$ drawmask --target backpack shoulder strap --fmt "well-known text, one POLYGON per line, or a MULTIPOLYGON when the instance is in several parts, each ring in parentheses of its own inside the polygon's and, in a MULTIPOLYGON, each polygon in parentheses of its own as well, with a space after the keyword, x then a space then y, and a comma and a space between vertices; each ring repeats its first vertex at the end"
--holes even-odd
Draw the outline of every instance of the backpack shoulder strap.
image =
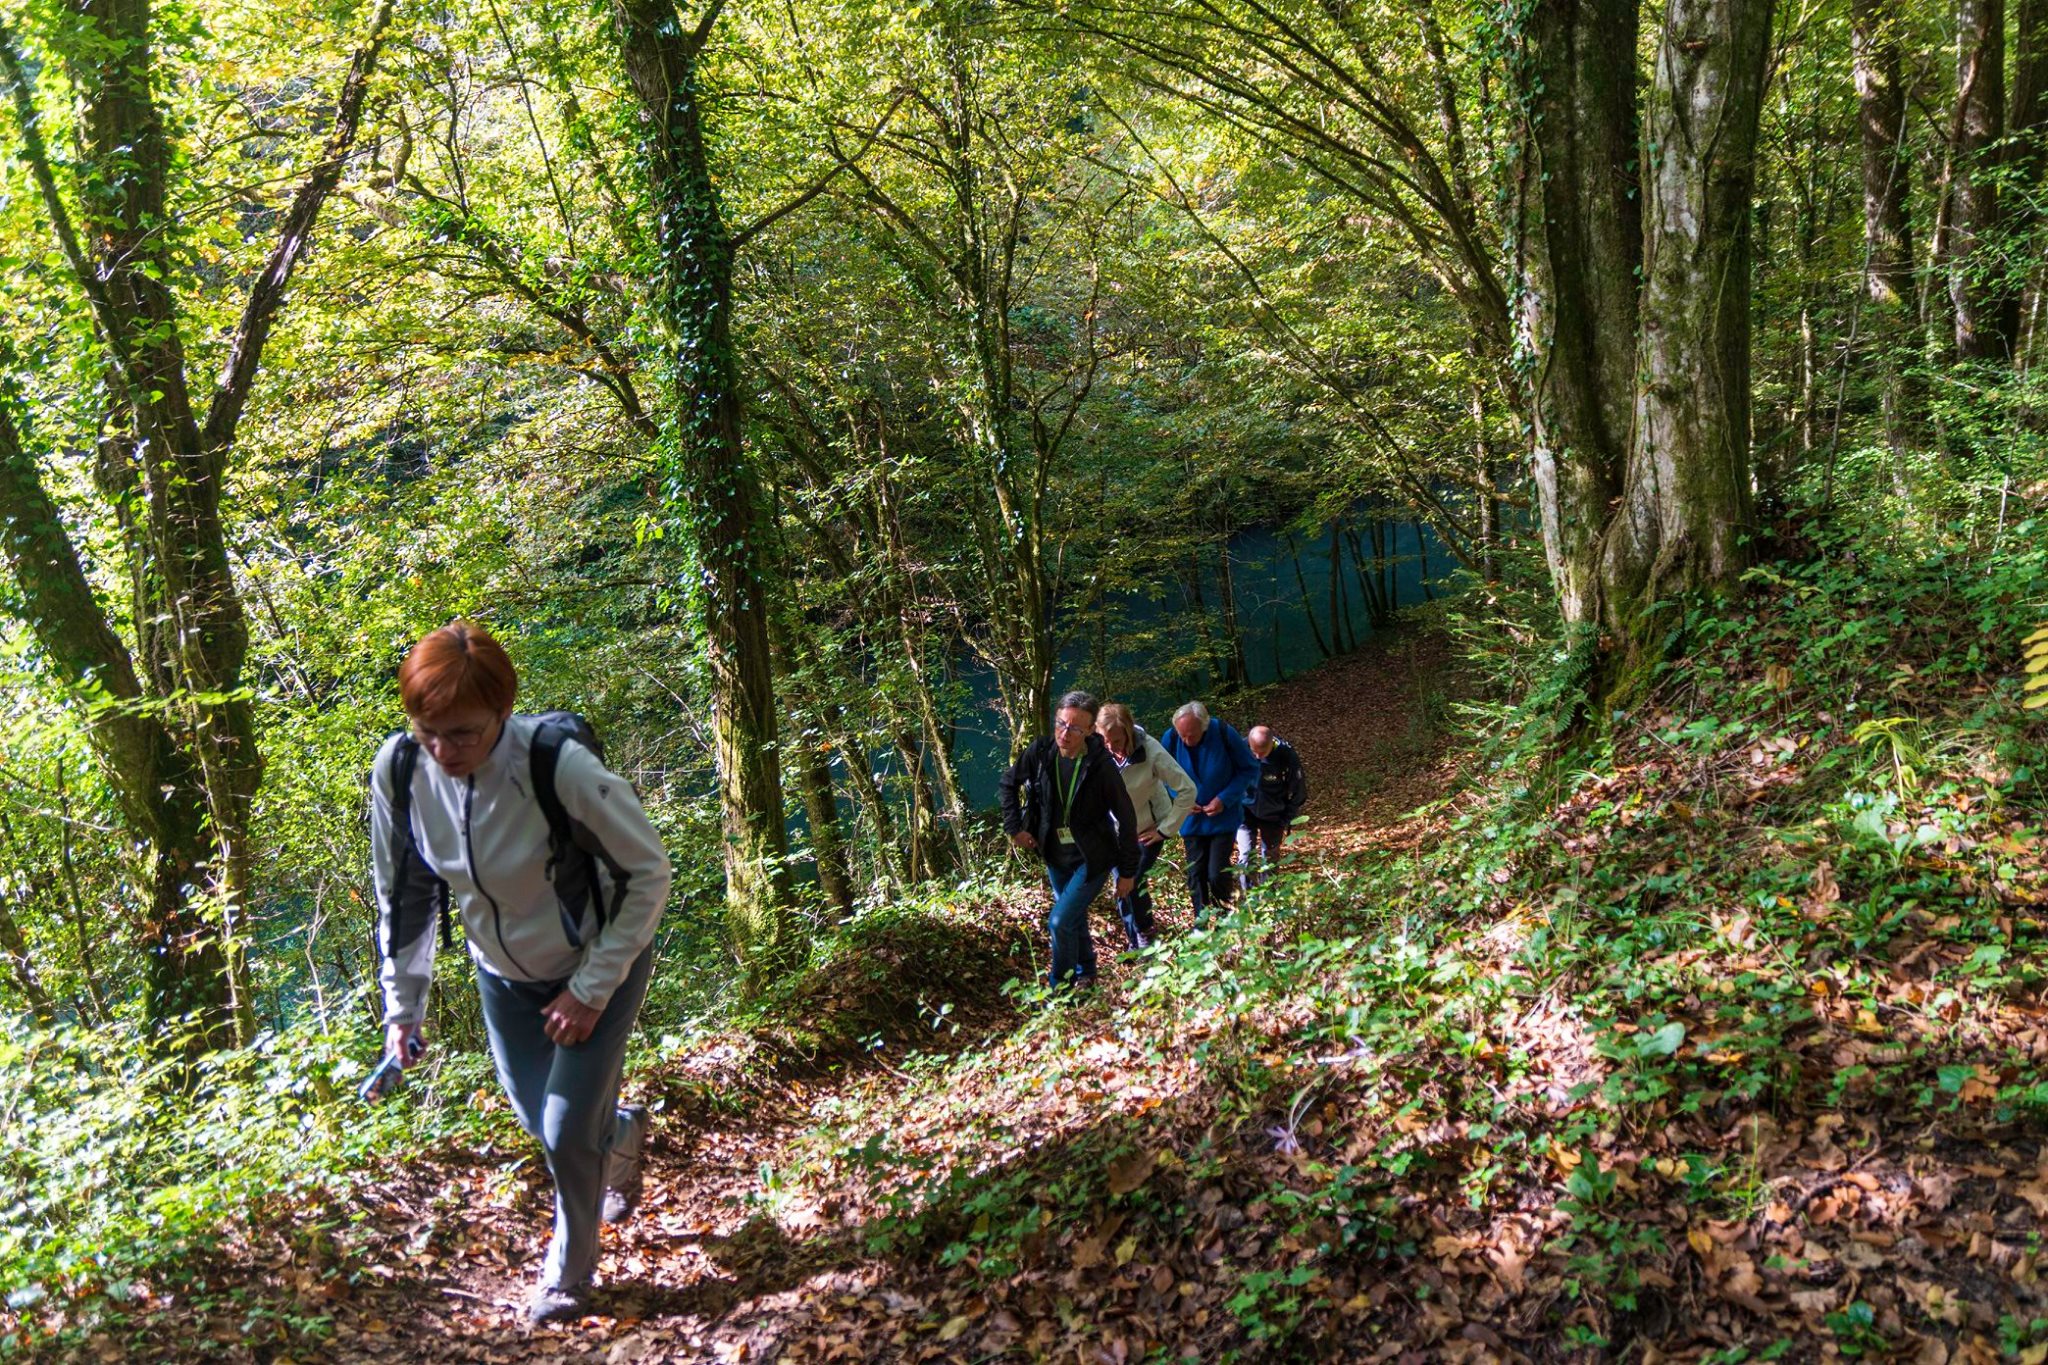
MULTIPOLYGON (((413 787, 420 750, 419 741, 407 730, 401 730, 391 750, 389 761, 391 785, 390 814, 400 858, 411 857, 426 865, 418 850, 412 823, 413 787)), ((452 916, 448 887, 436 876, 436 899, 441 945, 446 948, 452 944, 452 916)))
POLYGON ((601 926, 615 916, 625 896, 630 874, 609 854, 595 834, 569 815, 558 794, 558 771, 563 747, 572 742, 583 746, 602 762, 601 752, 579 731, 588 725, 569 713, 549 713, 535 729, 530 749, 530 765, 535 798, 549 827, 548 877, 564 900, 562 910, 565 932, 572 946, 582 946, 577 922, 586 899, 601 926), (614 888, 613 904, 607 906, 602 895, 597 873, 600 861, 611 874, 614 888))
POLYGON ((417 739, 408 731, 399 731, 390 751, 388 760, 391 791, 390 812, 394 833, 402 839, 404 848, 410 850, 414 844, 411 819, 413 799, 413 785, 420 749, 417 739))
POLYGON ((544 723, 536 727, 531 744, 530 759, 535 795, 549 827, 551 848, 558 855, 573 838, 571 822, 557 790, 557 775, 562 748, 570 737, 567 727, 554 723, 544 723))

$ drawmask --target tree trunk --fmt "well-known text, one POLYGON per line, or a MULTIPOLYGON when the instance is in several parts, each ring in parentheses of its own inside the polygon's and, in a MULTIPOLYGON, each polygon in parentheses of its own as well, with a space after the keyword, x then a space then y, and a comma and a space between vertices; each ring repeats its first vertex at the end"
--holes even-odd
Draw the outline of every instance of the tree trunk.
MULTIPOLYGON (((944 812, 954 830, 964 829, 966 804, 947 743, 948 737, 938 715, 924 660, 924 627, 918 616, 918 589, 889 474, 888 446, 885 440, 878 442, 880 453, 875 478, 877 523, 888 548, 892 571, 897 633, 911 680, 925 734, 925 742, 937 769, 944 812)), ((967 845, 963 839, 960 847, 964 858, 967 845)))
POLYGON ((1601 534, 1622 485, 1633 415, 1638 298, 1636 276, 1643 249, 1637 172, 1636 60, 1639 22, 1637 0, 1538 0, 1527 20, 1523 69, 1525 137, 1530 159, 1523 175, 1523 235, 1529 281, 1521 320, 1525 344, 1535 359, 1531 408, 1534 428, 1533 474, 1547 560, 1566 623, 1581 627, 1599 616, 1601 534))
POLYGON ((876 779, 872 763, 856 737, 845 727, 843 717, 836 706, 827 706, 825 716, 826 726, 834 730, 842 761, 846 766, 859 809, 866 814, 875 847, 879 880, 886 884, 894 879, 899 870, 891 865, 896 843, 895 824, 876 779))
POLYGON ((766 584, 761 561, 762 519, 760 483, 741 445, 741 396, 730 329, 733 296, 731 239, 711 180, 698 99, 696 62, 723 0, 714 0, 694 31, 686 35, 669 0, 615 0, 614 16, 623 67, 643 110, 643 149, 654 207, 660 266, 653 292, 673 406, 667 467, 670 511, 682 524, 695 561, 692 591, 712 680, 715 745, 725 849, 728 929, 737 954, 756 983, 796 946, 788 881, 766 584))
POLYGON ((1375 515, 1372 525, 1375 562, 1375 571, 1384 605, 1383 624, 1392 624, 1399 609, 1399 586, 1394 567, 1393 528, 1382 517, 1375 515))
POLYGON ((847 867, 845 843, 840 826, 839 808, 831 774, 829 750, 814 732, 804 736, 804 756, 798 768, 811 852, 819 889, 829 907, 842 917, 852 914, 854 906, 854 893, 847 867))
MULTIPOLYGON (((55 1015, 51 1000, 41 981, 26 937, 7 902, 7 892, 0 892, 0 959, 4 959, 18 989, 38 1022, 46 1025, 54 1021, 55 1015)), ((22 859, 27 850, 16 839, 10 823, 0 811, 0 836, 15 854, 18 867, 27 872, 27 864, 22 859)), ((12 896, 24 905, 28 903, 28 876, 16 876, 12 896)))
MULTIPOLYGON (((13 32, 0 21, 0 71, 10 89, 21 147, 58 248, 92 312, 123 434, 105 445, 96 480, 111 502, 127 548, 137 647, 131 655, 102 615, 11 412, 0 423, 1 541, 24 598, 26 620, 74 698, 89 710, 88 737, 107 770, 129 826, 149 846, 153 892, 141 935, 149 957, 147 1019, 159 1036, 174 1027, 191 1052, 251 1038, 256 1018, 239 922, 248 902, 247 827, 262 768, 244 676, 249 634, 225 544, 222 489, 238 427, 289 284, 351 151, 394 1, 379 0, 340 91, 320 154, 297 191, 225 345, 225 364, 202 416, 194 404, 174 287, 190 270, 165 227, 174 164, 153 87, 153 27, 150 0, 96 0, 78 8, 55 42, 78 83, 83 233, 75 227, 42 134, 30 79, 13 32), (120 715, 105 709, 108 701, 132 703, 120 715)), ((0 345, 0 365, 11 369, 13 354, 0 345)))
POLYGON ((2017 297, 2005 278, 2005 270, 1997 258, 2001 223, 1997 144, 2004 135, 2005 97, 2005 0, 1958 0, 1956 145, 1950 193, 1952 202, 1947 282, 1954 317, 1956 354, 1961 360, 2009 361, 2017 320, 2017 297))
MULTIPOLYGON (((2048 0, 2017 0, 2013 34, 2011 111, 2008 119, 2013 184, 2035 187, 2032 195, 2022 195, 2019 203, 2009 206, 2014 216, 2013 229, 2022 241, 2039 243, 2048 212, 2039 201, 2040 188, 2048 181, 2048 0)), ((2048 288, 2048 271, 2039 263, 2039 246, 2021 305, 2022 331, 2015 336, 2014 362, 2025 367, 2039 347, 2043 294, 2048 288)))
POLYGON ((1364 550, 1363 540, 1355 528, 1346 525, 1344 532, 1369 623, 1378 626, 1384 624, 1389 614, 1382 585, 1375 576, 1374 571, 1364 550))
POLYGON ((917 731, 899 730, 895 737, 895 746, 904 767, 908 790, 907 801, 908 831, 904 855, 905 878, 911 885, 930 880, 941 874, 943 863, 943 848, 931 786, 925 767, 922 741, 917 731))
POLYGON ((1347 634, 1346 628, 1349 624, 1342 579, 1342 540, 1337 522, 1333 520, 1329 528, 1330 547, 1329 558, 1329 577, 1330 583, 1329 602, 1330 636, 1342 653, 1357 649, 1356 633, 1347 634))
POLYGON ((1859 110, 1866 259, 1864 282, 1869 341, 1878 372, 1882 421, 1898 469, 1906 454, 1919 440, 1924 394, 1911 374, 1913 257, 1909 215, 1910 171, 1897 17, 1882 0, 1852 0, 1854 68, 1859 110))
POLYGON ((72 826, 70 801, 64 775, 64 763, 61 756, 53 765, 59 805, 59 870, 65 895, 66 910, 77 947, 87 995, 93 1007, 91 1018, 94 1023, 103 1023, 111 1016, 107 1000, 101 984, 93 947, 93 932, 87 924, 88 915, 71 848, 72 826))
POLYGON ((1206 691, 1214 678, 1215 642, 1206 602, 1200 552, 1198 548, 1188 554, 1184 564, 1183 575, 1190 612, 1195 622, 1197 634, 1197 655, 1202 663, 1204 673, 1199 690, 1206 691))
POLYGON ((1299 550, 1293 536, 1290 532, 1286 537, 1306 620, 1319 653, 1325 659, 1331 657, 1332 651, 1322 632, 1316 607, 1307 588, 1299 550))
POLYGON ((1637 658, 1648 652, 1652 604, 1691 589, 1732 590, 1748 560, 1742 537, 1752 521, 1748 460, 1750 432, 1750 233, 1756 142, 1770 38, 1772 5, 1754 0, 1673 0, 1667 8, 1645 137, 1660 155, 1649 180, 1636 420, 1621 504, 1606 540, 1602 585, 1607 625, 1637 658))
POLYGON ((1492 443, 1488 437, 1486 406, 1483 386, 1475 379, 1470 386, 1470 409, 1474 426, 1473 456, 1475 464, 1475 485, 1478 522, 1477 548, 1480 574, 1485 583, 1499 582, 1499 531, 1492 443))
POLYGON ((1248 681, 1248 669, 1237 605, 1228 521, 1220 529, 1218 542, 1220 611, 1223 634, 1224 685, 1232 688, 1244 686, 1248 681))

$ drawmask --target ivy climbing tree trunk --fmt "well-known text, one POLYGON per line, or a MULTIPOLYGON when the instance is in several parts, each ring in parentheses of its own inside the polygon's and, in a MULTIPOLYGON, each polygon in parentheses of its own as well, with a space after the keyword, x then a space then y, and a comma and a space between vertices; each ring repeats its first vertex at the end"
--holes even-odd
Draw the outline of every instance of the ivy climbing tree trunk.
MULTIPOLYGON (((129 824, 149 850, 151 896, 140 934, 148 963, 147 1018, 162 1037, 174 1029, 187 1048, 204 1049, 251 1037, 255 1020, 239 920, 246 909, 249 813, 262 771, 244 669, 249 633, 228 558, 223 510, 229 457, 272 328, 322 210, 355 146, 362 110, 395 0, 380 0, 342 84, 319 156, 297 190, 228 341, 225 363, 203 411, 193 398, 175 289, 190 273, 168 213, 175 165, 155 87, 150 0, 86 0, 50 44, 70 71, 79 105, 79 182, 68 196, 46 146, 26 58, 14 31, 0 22, 0 70, 47 223, 102 343, 116 406, 94 477, 123 533, 136 639, 125 644, 102 612, 47 490, 27 433, 11 411, 0 423, 0 541, 19 587, 24 619, 88 721, 88 733, 129 824)), ((15 356, 0 349, 0 368, 12 373, 15 356)))
POLYGON ((729 929, 735 951, 756 983, 795 946, 782 797, 766 580, 761 559, 764 522, 761 485, 741 445, 741 397, 731 333, 733 243, 711 177, 696 80, 698 59, 724 4, 713 0, 691 28, 668 0, 614 0, 613 13, 623 68, 643 112, 643 157, 653 206, 658 272, 649 289, 672 404, 666 428, 669 507, 694 559, 694 580, 689 584, 712 677, 716 760, 720 788, 729 929))

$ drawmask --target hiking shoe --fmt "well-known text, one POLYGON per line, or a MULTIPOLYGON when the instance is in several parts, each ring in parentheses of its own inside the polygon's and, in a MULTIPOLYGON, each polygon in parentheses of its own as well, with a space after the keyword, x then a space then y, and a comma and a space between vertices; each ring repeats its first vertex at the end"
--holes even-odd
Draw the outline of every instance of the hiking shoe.
POLYGON ((526 1311, 528 1324, 537 1327, 545 1324, 566 1321, 584 1316, 588 1310, 589 1286, 568 1288, 544 1283, 536 1286, 529 1298, 526 1311))
POLYGON ((617 1110, 614 1140, 606 1156, 602 1219, 607 1224, 623 1223, 634 1212, 642 1195, 644 1142, 649 1125, 647 1110, 642 1106, 620 1105, 617 1110))

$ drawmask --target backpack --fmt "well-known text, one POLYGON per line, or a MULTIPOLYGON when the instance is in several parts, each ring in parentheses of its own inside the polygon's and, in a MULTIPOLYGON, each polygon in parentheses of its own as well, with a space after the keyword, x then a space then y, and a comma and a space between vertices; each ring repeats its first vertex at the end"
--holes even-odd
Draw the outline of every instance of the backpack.
MULTIPOLYGON (((617 911, 626 893, 626 873, 611 858, 593 832, 569 816, 558 795, 556 776, 563 745, 572 741, 585 747, 602 763, 605 757, 602 743, 590 721, 577 712, 557 710, 534 714, 539 724, 532 739, 530 758, 534 794, 548 825, 550 850, 545 874, 555 887, 565 934, 572 947, 582 947, 579 925, 586 906, 595 910, 600 930, 617 911), (598 862, 602 857, 613 877, 614 893, 610 907, 601 898, 598 862)), ((391 757, 391 815, 394 831, 401 831, 415 858, 411 820, 412 784, 421 747, 408 729, 401 732, 391 757)), ((452 943, 450 897, 444 883, 437 894, 442 947, 452 943)))

